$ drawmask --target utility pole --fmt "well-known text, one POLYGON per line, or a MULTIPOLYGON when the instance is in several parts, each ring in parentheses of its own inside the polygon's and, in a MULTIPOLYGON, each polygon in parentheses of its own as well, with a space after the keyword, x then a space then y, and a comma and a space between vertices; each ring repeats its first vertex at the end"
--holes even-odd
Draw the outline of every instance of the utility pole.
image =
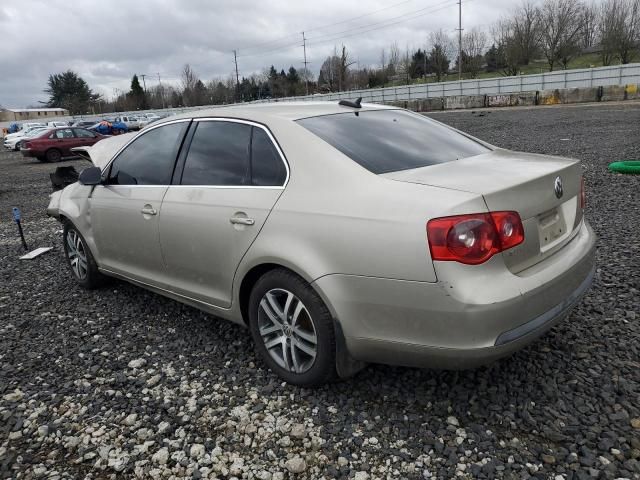
POLYGON ((165 103, 164 92, 161 81, 160 73, 158 72, 157 71, 158 81, 159 81, 160 93, 162 101, 162 109, 165 109, 165 103))
POLYGON ((144 89, 145 95, 146 93, 146 84, 145 77, 148 75, 144 74, 140 74, 141 79, 142 77, 144 89))
POLYGON ((234 55, 234 59, 236 76, 236 102, 238 102, 239 98, 240 91, 239 76, 238 72, 237 55, 237 51, 233 50, 234 55))
POLYGON ((458 30, 459 36, 459 55, 458 60, 459 82, 462 78, 462 0, 458 0, 459 10, 459 26, 458 30))
POLYGON ((304 71, 305 79, 306 93, 307 97, 309 94, 308 77, 308 73, 307 66, 309 62, 307 62, 306 51, 306 40, 304 30, 302 33, 303 40, 304 64, 304 71))

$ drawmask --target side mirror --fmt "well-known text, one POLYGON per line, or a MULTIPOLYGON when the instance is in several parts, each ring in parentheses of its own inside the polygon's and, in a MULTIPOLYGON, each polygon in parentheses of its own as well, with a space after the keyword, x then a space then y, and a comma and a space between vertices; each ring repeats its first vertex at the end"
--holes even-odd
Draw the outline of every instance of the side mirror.
POLYGON ((82 185, 92 186, 102 184, 102 172, 100 168, 96 167, 90 167, 84 169, 80 174, 78 180, 82 185))

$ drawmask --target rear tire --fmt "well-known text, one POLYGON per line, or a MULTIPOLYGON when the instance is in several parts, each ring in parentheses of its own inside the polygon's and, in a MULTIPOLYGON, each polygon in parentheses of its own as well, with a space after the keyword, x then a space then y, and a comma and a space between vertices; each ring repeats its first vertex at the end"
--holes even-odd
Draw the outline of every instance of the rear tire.
POLYGON ((101 286, 105 283, 106 277, 99 272, 98 267, 88 246, 84 238, 72 223, 68 221, 64 223, 63 236, 63 243, 66 260, 75 281, 84 288, 89 290, 97 288, 101 286))
POLYGON ((295 385, 309 387, 324 384, 336 379, 336 338, 331 314, 320 297, 306 281, 297 275, 285 269, 276 269, 267 273, 256 282, 249 299, 249 327, 258 353, 269 368, 287 382, 295 385))
POLYGON ((56 163, 61 161, 62 157, 62 155, 60 151, 54 148, 52 148, 47 151, 45 155, 47 162, 52 163, 56 163))

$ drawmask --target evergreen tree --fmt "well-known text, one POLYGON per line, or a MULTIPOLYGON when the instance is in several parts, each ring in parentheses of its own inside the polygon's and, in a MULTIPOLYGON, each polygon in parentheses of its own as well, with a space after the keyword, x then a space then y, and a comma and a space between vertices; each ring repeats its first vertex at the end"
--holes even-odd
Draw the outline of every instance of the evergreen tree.
POLYGON ((66 108, 72 115, 89 113, 93 105, 99 100, 100 96, 92 92, 85 81, 75 72, 69 70, 62 73, 49 75, 47 88, 43 91, 49 95, 49 99, 45 105, 50 108, 66 108))

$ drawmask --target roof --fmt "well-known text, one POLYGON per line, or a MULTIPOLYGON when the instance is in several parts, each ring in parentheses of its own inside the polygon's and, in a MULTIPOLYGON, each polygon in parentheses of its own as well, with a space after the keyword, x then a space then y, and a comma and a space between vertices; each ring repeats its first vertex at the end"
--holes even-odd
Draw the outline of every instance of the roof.
POLYGON ((20 109, 10 108, 6 108, 3 110, 16 113, 25 112, 65 112, 68 110, 61 108, 28 108, 20 109))
POLYGON ((355 109, 351 107, 339 106, 338 101, 328 102, 278 102, 254 104, 240 104, 232 106, 211 108, 186 112, 178 115, 165 118, 165 122, 182 118, 215 117, 230 117, 243 118, 245 117, 249 119, 257 117, 278 117, 283 119, 296 120, 309 117, 359 111, 363 111, 387 109, 393 109, 398 107, 391 107, 375 104, 369 104, 363 103, 360 109, 355 109))

